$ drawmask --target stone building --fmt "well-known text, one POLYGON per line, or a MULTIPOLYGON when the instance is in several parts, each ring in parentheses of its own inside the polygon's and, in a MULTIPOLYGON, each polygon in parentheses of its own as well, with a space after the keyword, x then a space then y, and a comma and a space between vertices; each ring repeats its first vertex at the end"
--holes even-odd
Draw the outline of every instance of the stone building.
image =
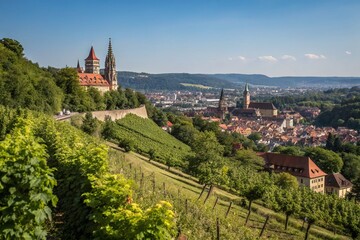
POLYGON ((251 102, 249 87, 247 83, 246 82, 245 88, 243 94, 243 107, 241 108, 233 107, 229 107, 228 109, 232 116, 241 117, 267 117, 267 118, 271 117, 276 117, 278 116, 278 112, 274 105, 272 103, 268 102, 251 102))
POLYGON ((86 88, 93 87, 97 89, 102 93, 111 90, 116 90, 118 85, 117 82, 117 74, 116 70, 115 57, 113 53, 112 48, 111 39, 109 39, 108 52, 105 61, 105 67, 103 75, 100 70, 100 60, 95 54, 94 48, 92 46, 88 56, 85 60, 85 71, 81 66, 78 60, 77 69, 80 85, 86 88))

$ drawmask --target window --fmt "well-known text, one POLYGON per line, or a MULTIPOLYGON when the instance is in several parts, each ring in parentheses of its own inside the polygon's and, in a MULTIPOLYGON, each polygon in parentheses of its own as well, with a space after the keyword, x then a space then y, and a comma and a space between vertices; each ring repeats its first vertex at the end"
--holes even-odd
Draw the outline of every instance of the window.
POLYGON ((303 179, 301 177, 300 182, 303 183, 303 179))

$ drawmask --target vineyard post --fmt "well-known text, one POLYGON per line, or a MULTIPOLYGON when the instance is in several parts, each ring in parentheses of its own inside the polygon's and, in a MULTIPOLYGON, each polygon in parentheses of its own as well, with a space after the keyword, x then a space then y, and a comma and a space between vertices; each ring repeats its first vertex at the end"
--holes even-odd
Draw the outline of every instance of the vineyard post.
POLYGON ((197 200, 199 200, 203 194, 203 193, 205 190, 207 185, 205 183, 200 194, 197 200))
POLYGON ((132 168, 132 163, 129 163, 129 167, 131 171, 132 168))
POLYGON ((164 198, 166 195, 166 185, 164 181, 163 183, 163 190, 164 198))
POLYGON ((137 180, 137 170, 138 169, 134 168, 134 177, 135 183, 137 180))
POLYGON ((153 185, 153 192, 155 195, 155 189, 156 191, 155 187, 156 189, 155 180, 155 174, 153 171, 153 181, 152 179, 153 185))
POLYGON ((214 210, 218 202, 219 198, 220 197, 217 197, 212 210, 214 210))
POLYGON ((227 217, 229 213, 233 202, 231 201, 229 205, 228 209, 226 213, 225 218, 227 217))
POLYGON ((144 179, 144 173, 142 172, 141 174, 140 185, 141 191, 143 189, 144 179))
POLYGON ((213 186, 211 183, 209 191, 204 201, 204 205, 208 199, 213 191, 213 186))
POLYGON ((217 236, 217 240, 220 240, 220 227, 219 218, 216 219, 216 224, 217 236))
POLYGON ((263 226, 261 231, 259 237, 261 237, 263 233, 264 232, 269 219, 269 215, 268 215, 263 226))
POLYGON ((187 215, 188 211, 188 199, 185 199, 185 212, 187 215))

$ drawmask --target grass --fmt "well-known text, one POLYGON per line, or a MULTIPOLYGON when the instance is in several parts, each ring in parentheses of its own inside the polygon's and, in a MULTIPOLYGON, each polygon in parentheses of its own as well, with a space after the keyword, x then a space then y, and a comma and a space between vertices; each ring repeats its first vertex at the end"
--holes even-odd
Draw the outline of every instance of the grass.
MULTIPOLYGON (((284 226, 285 216, 264 207, 257 203, 253 204, 253 211, 246 227, 244 227, 245 220, 248 210, 239 205, 240 198, 237 196, 220 189, 216 188, 213 194, 209 199, 206 204, 202 204, 207 193, 204 193, 201 199, 196 201, 202 189, 202 185, 198 184, 195 178, 175 169, 168 171, 166 166, 155 162, 149 162, 147 158, 135 153, 124 153, 118 149, 110 149, 110 168, 113 173, 124 173, 128 178, 133 179, 137 188, 134 195, 135 200, 141 204, 150 206, 160 200, 168 200, 173 204, 177 217, 179 226, 182 232, 191 239, 216 239, 216 219, 219 218, 220 222, 220 233, 221 239, 258 239, 262 227, 268 214, 271 218, 261 239, 304 239, 305 232, 301 231, 302 221, 291 218, 288 230, 284 231, 284 226), (230 201, 233 201, 232 207, 228 216, 229 217, 225 217, 230 201), (219 202, 213 211, 213 207, 217 197, 219 197, 219 202), (153 182, 155 178, 155 193, 153 182)), ((312 226, 309 239, 351 239, 341 235, 335 235, 331 232, 317 226, 312 226)))

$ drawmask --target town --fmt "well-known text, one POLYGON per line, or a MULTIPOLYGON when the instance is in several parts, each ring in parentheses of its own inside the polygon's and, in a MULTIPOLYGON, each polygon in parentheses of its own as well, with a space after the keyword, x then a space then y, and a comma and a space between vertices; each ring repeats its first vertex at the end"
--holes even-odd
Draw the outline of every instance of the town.
MULTIPOLYGON (((343 142, 347 142, 355 144, 360 141, 360 136, 357 130, 344 127, 339 127, 336 129, 332 127, 317 127, 311 122, 320 114, 321 110, 317 107, 302 107, 299 112, 292 109, 284 109, 278 112, 277 116, 238 116, 234 115, 228 116, 228 119, 224 119, 219 115, 210 110, 219 109, 220 89, 209 91, 192 91, 188 90, 184 91, 154 91, 145 93, 146 97, 157 107, 170 111, 178 111, 189 117, 200 115, 206 120, 219 123, 222 131, 235 132, 248 136, 253 133, 259 133, 261 137, 257 142, 267 145, 270 150, 279 145, 291 145, 310 146, 314 147, 321 146, 325 146, 329 133, 340 137, 343 142)), ((292 89, 270 88, 256 86, 250 95, 260 98, 269 98, 269 96, 300 95, 309 89, 292 89)), ((224 89, 226 102, 229 109, 233 108, 240 104, 243 100, 241 89, 224 89)))

